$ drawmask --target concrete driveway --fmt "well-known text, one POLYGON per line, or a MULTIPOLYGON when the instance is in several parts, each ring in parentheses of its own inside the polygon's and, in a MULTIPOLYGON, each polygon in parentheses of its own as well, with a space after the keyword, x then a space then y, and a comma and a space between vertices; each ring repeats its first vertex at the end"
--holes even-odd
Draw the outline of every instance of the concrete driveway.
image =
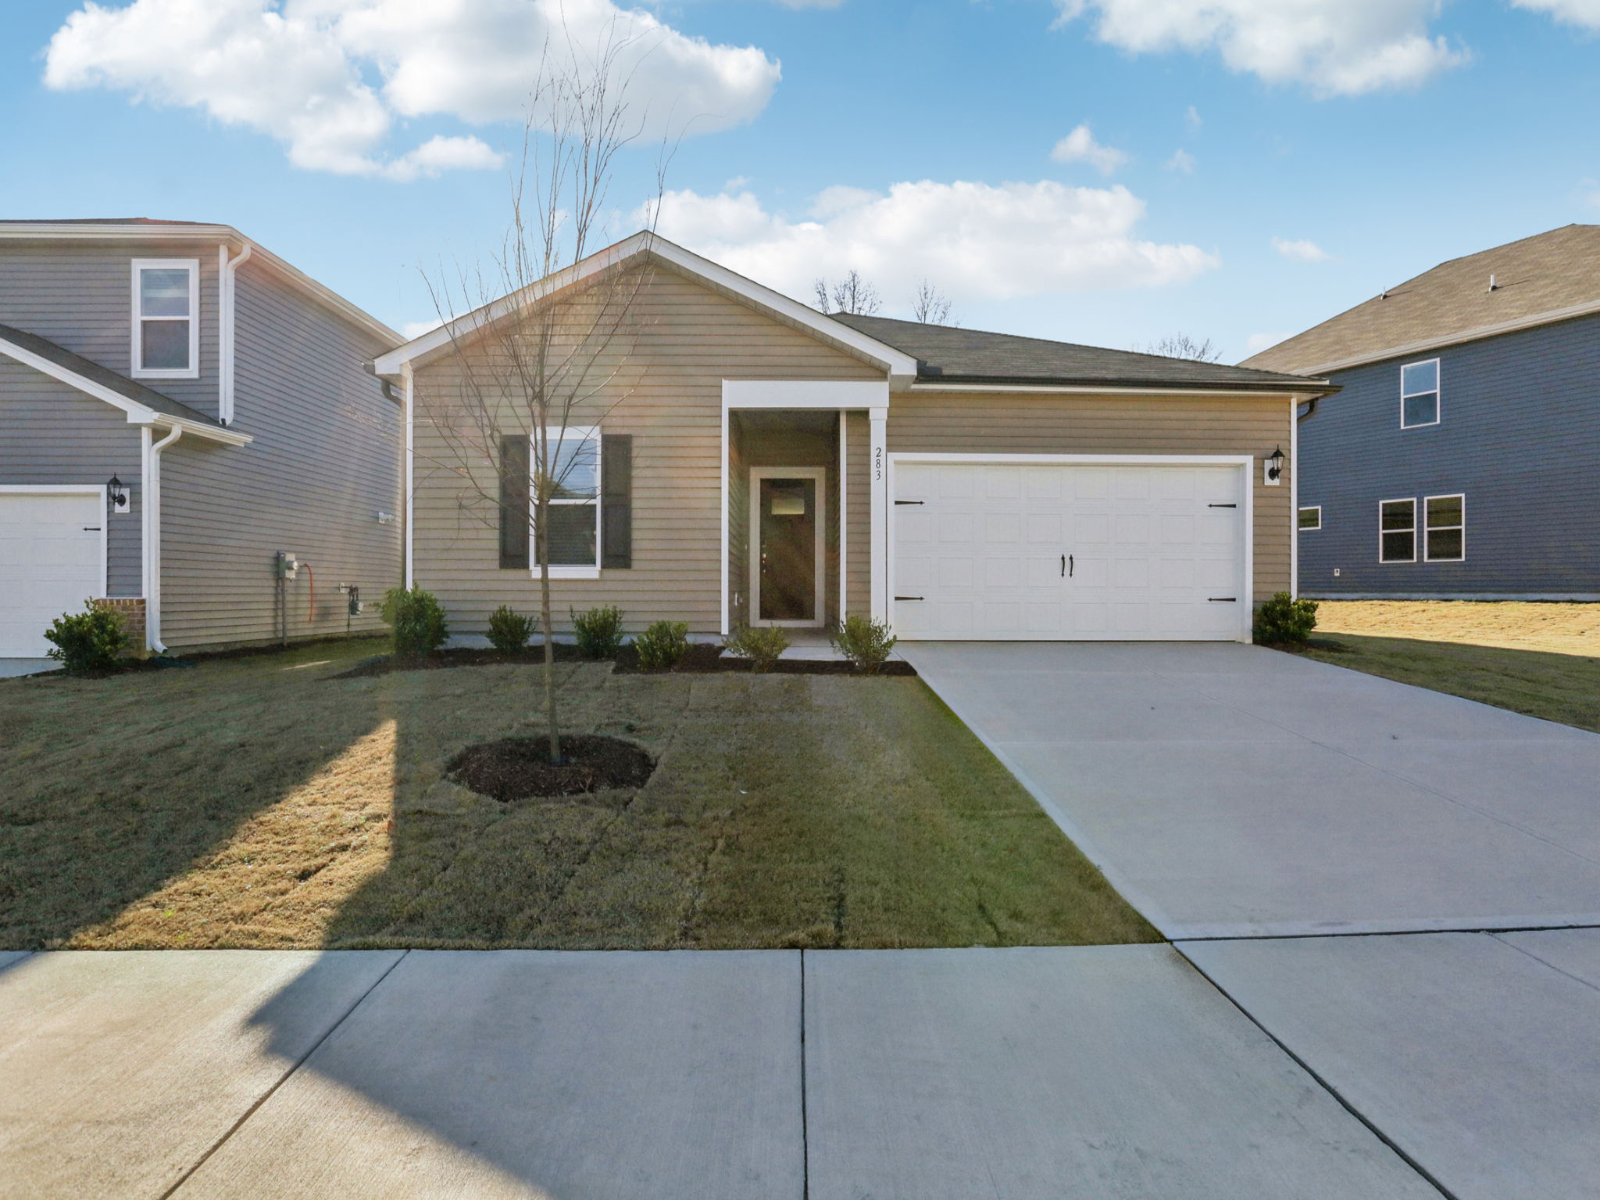
POLYGON ((917 644, 900 648, 932 688, 1015 772, 1110 879, 1167 937, 1178 939, 1600 925, 1600 736, 1274 651, 1233 644, 917 644))

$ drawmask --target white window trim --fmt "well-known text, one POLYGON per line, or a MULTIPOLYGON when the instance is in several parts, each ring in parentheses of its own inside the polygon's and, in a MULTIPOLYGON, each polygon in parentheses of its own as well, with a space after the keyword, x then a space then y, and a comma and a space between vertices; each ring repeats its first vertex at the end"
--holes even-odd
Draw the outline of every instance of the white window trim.
POLYGON ((132 260, 131 281, 131 328, 130 373, 133 378, 154 379, 199 379, 199 323, 200 319, 199 288, 200 264, 199 259, 167 259, 137 258, 132 260), (142 364, 142 326, 145 321, 184 320, 189 322, 189 366, 184 369, 145 369, 142 364), (141 272, 148 269, 186 270, 189 275, 189 314, 187 318, 165 317, 145 317, 142 312, 141 272))
POLYGON ((1296 526, 1297 532, 1321 531, 1322 527, 1322 507, 1318 505, 1299 506, 1296 511, 1296 526), (1299 524, 1299 517, 1301 513, 1314 511, 1316 515, 1316 524, 1309 526, 1303 526, 1299 524))
POLYGON ((748 624, 752 627, 826 628, 826 552, 827 530, 826 468, 813 466, 793 467, 754 466, 750 468, 748 557, 750 582, 748 624), (802 479, 814 481, 816 502, 816 518, 814 524, 814 621, 760 619, 760 482, 766 479, 802 479))
MULTIPOLYGON (((595 514, 596 531, 595 544, 595 562, 592 566, 575 564, 552 564, 547 568, 550 579, 600 579, 603 556, 603 522, 602 518, 603 496, 601 426, 552 426, 546 431, 550 447, 561 447, 571 435, 580 441, 593 441, 595 450, 595 496, 593 501, 570 499, 550 499, 550 504, 575 506, 592 503, 595 514)), ((530 576, 536 579, 541 575, 534 535, 534 522, 536 503, 530 486, 529 540, 530 576)), ((530 432, 530 484, 533 470, 537 467, 537 447, 530 432)))
POLYGON ((1400 424, 1402 429, 1424 428, 1439 425, 1442 418, 1442 364, 1440 358, 1434 358, 1401 364, 1400 424), (1405 403, 1407 399, 1428 394, 1435 395, 1435 419, 1429 422, 1407 423, 1405 415, 1405 403), (1430 391, 1406 392, 1404 381, 1405 371, 1409 368, 1431 364, 1435 366, 1435 387, 1430 391))
POLYGON ((1418 532, 1417 519, 1417 501, 1415 497, 1404 497, 1379 500, 1379 529, 1378 562, 1382 565, 1391 565, 1413 563, 1417 562, 1417 536, 1418 532), (1411 505, 1412 519, 1411 531, 1413 542, 1412 556, 1408 558, 1386 559, 1383 552, 1383 541, 1385 532, 1398 533, 1403 530, 1385 530, 1383 526, 1383 510, 1385 505, 1403 503, 1411 505))
POLYGON ((1422 505, 1423 558, 1425 562, 1465 562, 1467 557, 1466 546, 1466 502, 1464 493, 1449 493, 1423 497, 1422 505), (1428 522, 1428 502, 1434 499, 1454 499, 1460 501, 1461 521, 1459 526, 1438 526, 1440 532, 1459 530, 1461 535, 1461 553, 1459 557, 1451 558, 1434 558, 1431 553, 1431 535, 1433 529, 1428 522))

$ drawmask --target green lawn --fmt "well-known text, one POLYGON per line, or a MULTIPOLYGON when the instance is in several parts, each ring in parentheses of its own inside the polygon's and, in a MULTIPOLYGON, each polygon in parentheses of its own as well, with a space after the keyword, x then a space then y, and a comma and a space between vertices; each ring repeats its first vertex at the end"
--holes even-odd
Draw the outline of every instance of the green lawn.
POLYGON ((1600 603, 1377 602, 1322 602, 1316 639, 1333 645, 1306 651, 1319 660, 1600 733, 1600 603))
POLYGON ((0 947, 491 947, 640 948, 861 947, 1103 943, 1155 940, 1157 935, 1112 890, 987 751, 916 679, 737 675, 612 676, 608 665, 561 665, 568 729, 631 737, 662 758, 654 777, 640 792, 502 805, 443 780, 443 765, 467 743, 533 731, 538 668, 505 665, 331 679, 375 646, 369 642, 317 647, 94 681, 49 677, 0 683, 0 947))

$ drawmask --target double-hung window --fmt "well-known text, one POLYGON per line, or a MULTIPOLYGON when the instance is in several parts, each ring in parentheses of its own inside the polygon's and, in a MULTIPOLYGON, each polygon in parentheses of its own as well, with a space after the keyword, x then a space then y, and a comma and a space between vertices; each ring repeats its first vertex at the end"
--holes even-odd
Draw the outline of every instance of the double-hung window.
POLYGON ((199 349, 198 295, 199 261, 192 259, 134 259, 132 265, 132 327, 131 374, 138 378, 198 378, 199 349))
POLYGON ((1380 563, 1409 563, 1416 561, 1416 502, 1413 498, 1380 501, 1380 563))
MULTIPOLYGON (((601 439, 598 427, 550 427, 547 447, 549 507, 545 530, 536 530, 531 565, 537 570, 539 537, 544 536, 552 576, 582 577, 599 573, 601 546, 601 439)), ((531 458, 535 473, 538 469, 537 445, 531 458)))
POLYGON ((1457 494, 1424 498, 1425 522, 1424 559, 1429 562, 1451 562, 1464 560, 1465 495, 1457 494))
POLYGON ((1440 360, 1434 359, 1405 365, 1401 369, 1401 428, 1411 428, 1440 424, 1440 360))

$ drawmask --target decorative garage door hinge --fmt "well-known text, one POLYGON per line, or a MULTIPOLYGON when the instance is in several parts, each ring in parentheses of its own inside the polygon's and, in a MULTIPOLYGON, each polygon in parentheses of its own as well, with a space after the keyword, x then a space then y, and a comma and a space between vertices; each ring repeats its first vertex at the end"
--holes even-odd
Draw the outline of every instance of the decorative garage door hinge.
POLYGON ((902 500, 898 499, 893 502, 897 505, 923 505, 925 502, 918 500, 902 500))
POLYGON ((1239 506, 1235 503, 1212 503, 1207 506, 1213 508, 1236 508, 1239 506))
POLYGON ((1212 597, 1208 598, 1208 602, 1237 602, 1237 597, 1212 597))
POLYGON ((925 598, 921 596, 907 596, 897 595, 893 598, 897 601, 921 601, 925 598))

